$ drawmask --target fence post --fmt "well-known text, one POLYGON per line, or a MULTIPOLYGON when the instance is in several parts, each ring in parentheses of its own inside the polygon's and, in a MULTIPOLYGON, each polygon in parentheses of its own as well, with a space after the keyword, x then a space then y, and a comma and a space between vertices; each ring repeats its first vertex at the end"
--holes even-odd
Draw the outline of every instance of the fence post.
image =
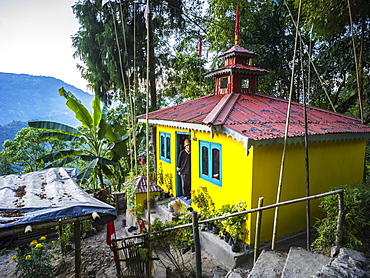
POLYGON ((80 278, 81 276, 81 236, 80 221, 75 221, 74 224, 74 229, 75 247, 75 278, 80 278))
MULTIPOLYGON (((262 217, 262 210, 257 212, 256 225, 255 243, 254 252, 254 264, 255 264, 259 255, 260 236, 261 225, 262 217)), ((263 205, 264 198, 262 197, 260 197, 258 203, 258 208, 262 207, 263 205)))
POLYGON ((338 193, 338 212, 337 227, 336 240, 336 244, 338 247, 341 246, 342 242, 343 235, 343 231, 344 213, 344 191, 338 193))
POLYGON ((116 241, 113 241, 112 244, 112 250, 113 250, 115 266, 116 266, 117 277, 120 277, 122 274, 120 264, 120 260, 118 250, 117 251, 118 245, 116 241))
POLYGON ((192 214, 192 219, 193 233, 195 249, 196 261, 196 278, 201 278, 202 276, 201 256, 200 241, 198 225, 198 215, 196 211, 193 211, 192 214))

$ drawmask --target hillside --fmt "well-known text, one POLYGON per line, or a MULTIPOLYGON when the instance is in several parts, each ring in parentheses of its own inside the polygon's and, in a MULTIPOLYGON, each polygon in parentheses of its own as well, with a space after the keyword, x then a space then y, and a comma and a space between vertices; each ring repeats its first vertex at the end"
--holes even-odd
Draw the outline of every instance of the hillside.
POLYGON ((15 121, 27 122, 33 120, 41 120, 56 121, 76 127, 80 123, 76 120, 74 115, 65 104, 66 100, 58 94, 58 89, 64 87, 67 91, 71 91, 88 109, 90 109, 93 96, 85 92, 58 79, 51 77, 39 76, 35 76, 24 74, 0 73, 0 125, 5 125, 15 121))

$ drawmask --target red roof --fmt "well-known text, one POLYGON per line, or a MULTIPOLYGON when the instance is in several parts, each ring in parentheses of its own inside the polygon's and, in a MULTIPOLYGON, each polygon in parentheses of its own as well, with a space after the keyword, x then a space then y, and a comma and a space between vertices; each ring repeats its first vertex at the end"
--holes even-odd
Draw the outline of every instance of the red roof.
POLYGON ((234 45, 234 46, 225 52, 219 55, 218 57, 221 58, 225 58, 238 55, 239 56, 246 56, 250 57, 257 56, 257 54, 242 47, 238 45, 234 45))
MULTIPOLYGON (((147 193, 147 177, 145 176, 139 176, 135 178, 135 184, 137 188, 136 193, 147 193)), ((164 190, 155 183, 156 182, 150 181, 150 182, 150 192, 159 192, 164 190)), ((129 183, 130 182, 124 182, 125 185, 129 183)))
POLYGON ((258 68, 250 65, 237 64, 233 64, 233 65, 224 66, 211 71, 206 73, 204 77, 210 77, 219 74, 223 74, 227 73, 230 75, 233 73, 237 72, 244 73, 252 73, 260 75, 264 75, 269 73, 267 70, 258 68))
MULTIPOLYGON (((160 120, 187 123, 193 123, 203 125, 220 125, 225 128, 251 139, 258 140, 284 137, 288 101, 262 94, 234 94, 234 100, 228 103, 226 99, 223 105, 217 105, 224 98, 232 99, 226 94, 210 95, 193 100, 174 106, 151 112, 148 117, 152 120, 160 120), (207 122, 203 121, 207 117, 207 122), (211 117, 212 121, 208 121, 211 117)), ((353 117, 310 106, 307 106, 308 130, 309 135, 337 134, 348 133, 370 133, 370 126, 362 124, 358 118, 353 117)), ((289 137, 304 136, 304 122, 303 105, 296 102, 292 102, 289 130, 289 137)), ((145 119, 145 115, 142 115, 137 118, 145 119)))

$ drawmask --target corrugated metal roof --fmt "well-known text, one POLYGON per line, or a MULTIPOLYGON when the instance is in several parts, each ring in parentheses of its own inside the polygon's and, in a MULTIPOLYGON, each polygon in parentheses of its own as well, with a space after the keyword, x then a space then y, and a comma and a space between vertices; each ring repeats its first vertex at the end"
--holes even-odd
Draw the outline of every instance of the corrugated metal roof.
POLYGON ((253 73, 257 75, 265 75, 269 73, 267 70, 258 68, 250 65, 237 64, 233 64, 233 65, 224 66, 211 71, 204 74, 205 77, 210 77, 219 74, 226 74, 226 73, 230 75, 237 72, 242 73, 253 73))
MULTIPOLYGON (((137 188, 137 189, 136 193, 147 193, 147 177, 145 176, 139 176, 135 178, 135 184, 137 188)), ((150 192, 159 192, 164 190, 155 183, 156 182, 150 181, 150 182, 150 192)), ((123 183, 126 184, 128 184, 128 182, 123 183)))
POLYGON ((257 56, 257 54, 242 47, 238 45, 234 45, 234 46, 225 52, 224 52, 217 57, 222 58, 227 58, 229 57, 238 55, 239 56, 248 56, 250 57, 257 56))
MULTIPOLYGON (((288 101, 262 94, 240 94, 238 99, 232 107, 225 106, 229 113, 222 125, 224 128, 229 129, 251 139, 258 140, 284 137, 288 101)), ((359 119, 349 116, 318 108, 311 106, 307 106, 308 130, 309 135, 317 135, 341 133, 370 133, 370 126, 362 124, 359 119)), ((210 95, 174 106, 156 111, 150 113, 150 119, 202 124, 202 122, 214 109, 224 96, 225 95, 210 95)), ((289 130, 289 137, 304 136, 304 124, 303 105, 296 102, 292 102, 289 130)), ((145 115, 142 115, 137 118, 145 119, 145 115)))

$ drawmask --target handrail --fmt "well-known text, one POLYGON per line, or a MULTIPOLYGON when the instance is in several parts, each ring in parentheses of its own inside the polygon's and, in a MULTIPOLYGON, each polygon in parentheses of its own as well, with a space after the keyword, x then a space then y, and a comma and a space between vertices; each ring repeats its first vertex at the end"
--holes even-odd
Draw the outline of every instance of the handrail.
MULTIPOLYGON (((216 217, 204 220, 198 222, 198 224, 202 224, 231 217, 252 213, 281 206, 292 204, 308 200, 316 199, 324 197, 331 195, 340 194, 344 192, 343 188, 337 190, 328 192, 315 195, 287 201, 281 202, 274 204, 261 207, 243 211, 226 215, 216 217)), ((162 232, 166 232, 180 229, 190 227, 194 224, 190 223, 189 224, 185 224, 173 227, 162 229, 164 230, 147 233, 129 236, 130 237, 125 237, 124 239, 129 239, 141 237, 144 235, 149 234, 156 234, 162 232)), ((111 241, 118 241, 123 240, 121 239, 114 239, 111 241)))

